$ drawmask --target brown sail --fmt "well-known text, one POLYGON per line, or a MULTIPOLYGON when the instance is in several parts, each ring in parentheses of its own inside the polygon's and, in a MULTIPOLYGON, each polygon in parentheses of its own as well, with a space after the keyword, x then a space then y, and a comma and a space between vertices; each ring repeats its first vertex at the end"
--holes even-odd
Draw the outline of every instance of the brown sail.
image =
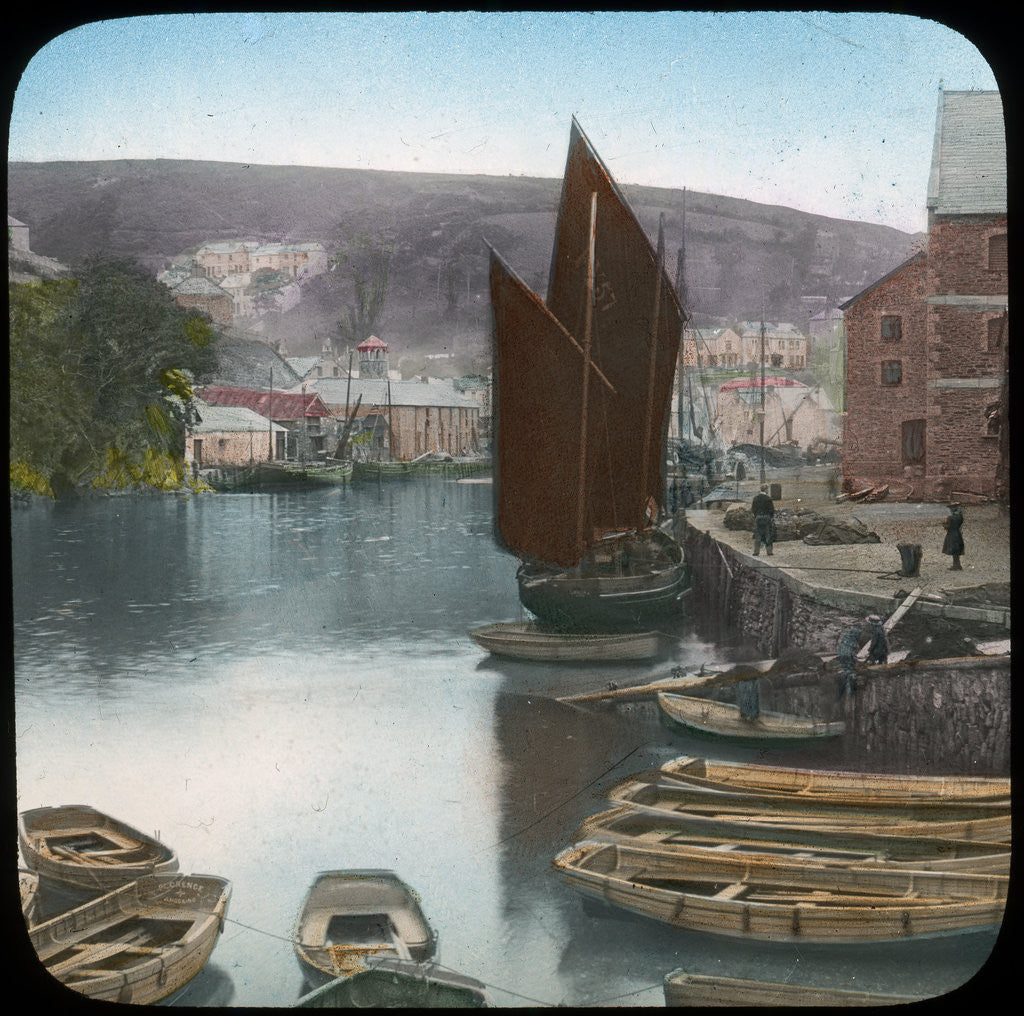
POLYGON ((592 385, 588 410, 585 454, 587 459, 585 532, 590 545, 604 533, 643 529, 650 524, 650 506, 660 504, 663 479, 663 435, 668 416, 683 314, 676 292, 643 229, 577 123, 573 119, 549 281, 548 308, 569 333, 581 340, 586 329, 591 207, 593 195, 597 194, 594 238, 593 293, 590 351, 615 390, 592 385))
MULTIPOLYGON (((498 537, 513 553, 554 564, 571 565, 577 562, 576 520, 579 508, 579 489, 575 481, 581 433, 581 397, 584 373, 584 350, 535 295, 491 249, 490 284, 494 323, 494 419, 496 466, 495 475, 498 537)), ((591 365, 592 390, 608 385, 598 369, 591 365)))

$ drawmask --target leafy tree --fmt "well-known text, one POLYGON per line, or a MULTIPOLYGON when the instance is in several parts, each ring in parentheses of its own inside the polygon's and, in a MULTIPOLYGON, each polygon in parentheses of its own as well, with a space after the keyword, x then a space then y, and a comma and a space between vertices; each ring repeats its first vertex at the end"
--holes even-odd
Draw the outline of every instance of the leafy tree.
POLYGON ((356 346, 372 335, 382 318, 386 301, 392 259, 394 254, 394 239, 362 233, 356 236, 340 248, 333 256, 333 264, 353 279, 353 300, 351 305, 342 309, 342 316, 338 323, 338 331, 344 345, 356 346))
POLYGON ((212 365, 214 331, 201 315, 179 309, 163 286, 129 263, 91 262, 72 280, 10 285, 11 484, 57 496, 85 486, 179 486, 185 479, 182 456, 184 430, 192 397, 191 379, 212 365))

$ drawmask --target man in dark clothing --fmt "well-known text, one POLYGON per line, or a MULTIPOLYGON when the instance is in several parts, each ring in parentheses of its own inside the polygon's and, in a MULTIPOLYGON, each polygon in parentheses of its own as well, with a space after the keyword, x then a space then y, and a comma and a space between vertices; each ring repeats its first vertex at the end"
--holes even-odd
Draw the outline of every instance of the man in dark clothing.
POLYGON ((881 617, 875 613, 867 617, 871 638, 868 649, 868 662, 878 664, 887 663, 889 651, 887 636, 881 617))
POLYGON ((952 556, 953 560, 950 570, 962 570, 960 558, 964 551, 965 547, 961 529, 965 520, 961 507, 958 503, 949 504, 950 514, 944 522, 946 533, 942 548, 942 553, 952 556))
POLYGON ((848 630, 839 641, 837 649, 837 660, 841 667, 841 674, 838 697, 842 698, 844 691, 847 698, 852 697, 855 687, 855 670, 856 656, 862 633, 862 626, 858 625, 848 630))
POLYGON ((774 515, 774 503, 769 495, 767 486, 763 485, 752 501, 752 511, 754 519, 754 556, 759 556, 761 545, 765 546, 767 554, 771 557, 775 534, 774 515))

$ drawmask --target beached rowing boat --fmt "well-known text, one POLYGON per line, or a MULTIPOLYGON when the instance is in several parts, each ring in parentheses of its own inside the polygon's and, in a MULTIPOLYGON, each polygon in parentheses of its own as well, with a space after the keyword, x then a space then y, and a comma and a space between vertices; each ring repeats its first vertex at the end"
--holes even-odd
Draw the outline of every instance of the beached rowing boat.
POLYGON ((1010 779, 997 777, 904 775, 791 768, 745 763, 717 761, 699 757, 684 756, 660 766, 668 776, 682 778, 689 782, 724 789, 740 789, 749 792, 792 793, 808 797, 824 796, 849 799, 867 799, 901 804, 913 800, 935 800, 961 803, 975 801, 1010 806, 1010 779))
POLYGON ((621 843, 581 843, 565 849, 553 861, 564 882, 583 894, 680 928, 754 940, 834 943, 885 940, 950 933, 1000 925, 1004 913, 1008 880, 1006 876, 884 869, 877 866, 839 867, 710 851, 687 852, 632 848, 621 843))
POLYGON ((743 718, 739 705, 679 694, 661 693, 656 697, 662 720, 672 729, 688 734, 734 742, 782 746, 828 741, 845 733, 845 724, 841 721, 828 721, 782 713, 761 711, 754 719, 743 718))
POLYGON ((755 979, 696 974, 680 969, 669 972, 664 981, 664 994, 666 1007, 698 1007, 711 1006, 748 1007, 819 1006, 824 1007, 847 1006, 880 1006, 904 1004, 930 997, 926 995, 914 995, 835 987, 812 983, 770 982, 755 979))
POLYGON ((38 921, 39 915, 39 878, 37 874, 30 870, 19 868, 19 884, 21 907, 26 924, 30 927, 38 921))
POLYGON ((423 913, 415 892, 390 871, 376 869, 327 870, 318 873, 308 891, 296 921, 293 936, 294 950, 306 980, 315 985, 321 985, 343 976, 352 976, 368 968, 374 959, 392 957, 422 963, 432 958, 436 950, 436 937, 423 913))
POLYGON ((94 999, 149 1005, 171 996, 191 980, 207 962, 222 929, 231 892, 228 880, 210 875, 160 874, 145 876, 29 929, 30 940, 46 970, 72 990, 94 999))
POLYGON ((939 802, 913 802, 906 804, 860 802, 856 803, 798 797, 794 795, 757 795, 713 790, 669 778, 659 778, 657 769, 621 781, 608 792, 609 800, 685 821, 687 816, 694 813, 723 819, 805 826, 830 831, 887 831, 894 835, 939 837, 996 843, 1009 842, 1011 835, 1011 816, 1008 810, 965 808, 939 802))
POLYGON ((512 658, 540 661, 605 661, 646 659, 656 656, 660 648, 660 636, 655 632, 577 633, 559 631, 533 622, 492 624, 470 630, 468 634, 482 648, 495 655, 512 658))
POLYGON ((158 840, 86 804, 38 808, 22 812, 18 817, 19 845, 26 865, 42 877, 81 889, 106 891, 148 874, 158 874, 178 871, 178 860, 175 852, 158 840))
POLYGON ((912 836, 895 836, 885 832, 854 831, 737 821, 695 814, 670 818, 624 804, 590 816, 582 822, 573 837, 575 841, 622 842, 637 848, 672 849, 677 846, 688 848, 696 847, 764 853, 783 852, 815 859, 818 863, 877 864, 921 870, 944 870, 985 873, 1009 874, 1011 844, 987 844, 973 841, 912 836))

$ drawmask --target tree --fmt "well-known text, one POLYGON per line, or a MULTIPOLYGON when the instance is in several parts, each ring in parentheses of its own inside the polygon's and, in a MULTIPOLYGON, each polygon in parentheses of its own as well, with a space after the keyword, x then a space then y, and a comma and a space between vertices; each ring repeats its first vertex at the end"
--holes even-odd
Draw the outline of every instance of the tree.
POLYGON ((204 317, 177 307, 166 288, 130 263, 95 261, 84 266, 72 280, 10 285, 11 479, 13 484, 58 496, 84 486, 179 485, 185 479, 182 458, 184 429, 192 400, 192 379, 212 365, 214 332, 204 317))
POLYGON ((353 281, 353 300, 350 306, 342 309, 342 316, 338 322, 338 329, 342 342, 350 346, 357 346, 373 334, 383 316, 395 243, 392 238, 364 233, 356 236, 337 251, 332 259, 336 269, 344 271, 353 281))

